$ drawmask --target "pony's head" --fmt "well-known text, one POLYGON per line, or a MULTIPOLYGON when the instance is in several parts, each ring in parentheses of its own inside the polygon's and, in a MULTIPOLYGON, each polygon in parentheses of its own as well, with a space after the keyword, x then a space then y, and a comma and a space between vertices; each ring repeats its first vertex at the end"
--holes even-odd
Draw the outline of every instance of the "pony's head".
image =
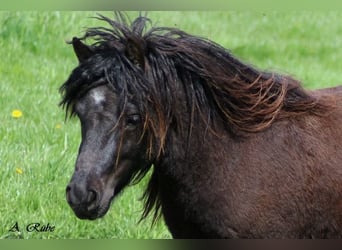
MULTIPOLYGON (((72 43, 75 52, 80 64, 74 69, 69 78, 61 87, 61 91, 64 95, 61 103, 71 115, 76 115, 81 122, 82 137, 74 174, 66 190, 67 200, 74 211, 79 218, 95 219, 104 215, 107 211, 114 196, 133 180, 139 180, 147 172, 156 156, 161 149, 153 150, 163 143, 164 131, 160 124, 155 124, 155 116, 161 111, 152 109, 158 106, 153 102, 161 102, 160 98, 156 99, 153 92, 148 88, 148 82, 144 75, 144 61, 141 48, 142 26, 148 19, 141 17, 133 24, 130 29, 121 22, 110 23, 118 29, 110 31, 101 28, 88 30, 86 37, 101 38, 102 40, 91 45, 87 45, 77 38, 73 38, 72 43)), ((112 22, 108 19, 101 17, 107 21, 112 22)))

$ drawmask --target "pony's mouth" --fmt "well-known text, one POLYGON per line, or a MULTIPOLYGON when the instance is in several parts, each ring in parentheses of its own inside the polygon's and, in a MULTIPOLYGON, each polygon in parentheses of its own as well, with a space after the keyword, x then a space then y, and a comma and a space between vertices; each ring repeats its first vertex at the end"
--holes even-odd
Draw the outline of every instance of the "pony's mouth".
POLYGON ((76 216, 80 219, 84 219, 93 220, 98 219, 104 216, 108 211, 114 198, 114 192, 112 192, 112 195, 106 196, 105 192, 99 200, 95 203, 89 206, 85 204, 71 204, 69 203, 76 216))

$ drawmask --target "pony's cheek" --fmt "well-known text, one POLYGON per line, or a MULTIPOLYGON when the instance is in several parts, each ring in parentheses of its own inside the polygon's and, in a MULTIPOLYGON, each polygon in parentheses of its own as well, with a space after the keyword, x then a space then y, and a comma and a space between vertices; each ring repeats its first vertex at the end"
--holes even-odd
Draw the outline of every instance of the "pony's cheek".
POLYGON ((111 189, 115 195, 121 192, 121 191, 124 187, 128 185, 128 184, 132 178, 133 172, 134 164, 129 160, 123 160, 116 163, 116 164, 111 175, 108 178, 105 184, 104 192, 110 192, 111 189))

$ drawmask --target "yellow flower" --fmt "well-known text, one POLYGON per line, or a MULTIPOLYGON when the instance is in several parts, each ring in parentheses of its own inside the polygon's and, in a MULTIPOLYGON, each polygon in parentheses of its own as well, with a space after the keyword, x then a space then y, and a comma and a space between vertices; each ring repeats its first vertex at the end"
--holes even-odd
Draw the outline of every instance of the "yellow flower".
POLYGON ((15 170, 17 174, 23 174, 23 170, 20 168, 16 168, 15 170))
POLYGON ((61 129, 62 125, 59 123, 57 124, 56 124, 55 128, 57 129, 61 129))
POLYGON ((21 110, 17 109, 14 109, 16 110, 13 110, 11 114, 13 118, 18 118, 22 117, 23 114, 21 110))

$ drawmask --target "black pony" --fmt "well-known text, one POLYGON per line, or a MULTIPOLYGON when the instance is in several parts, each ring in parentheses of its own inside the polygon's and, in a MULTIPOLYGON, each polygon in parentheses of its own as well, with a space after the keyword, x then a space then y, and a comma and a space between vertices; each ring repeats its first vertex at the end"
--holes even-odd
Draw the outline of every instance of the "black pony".
POLYGON ((112 27, 89 28, 83 38, 73 38, 72 42, 79 64, 61 88, 63 99, 61 103, 71 115, 77 115, 81 121, 82 139, 74 173, 66 191, 67 200, 77 216, 83 219, 96 219, 106 214, 114 197, 130 183, 139 181, 152 167, 152 175, 144 195, 145 203, 144 218, 153 210, 155 220, 162 215, 174 238, 319 238, 342 237, 342 92, 340 87, 309 92, 304 90, 298 81, 288 76, 261 71, 234 58, 226 49, 211 41, 191 35, 175 28, 152 28, 146 31, 146 25, 151 20, 141 15, 130 24, 122 14, 114 20, 101 16, 97 17, 112 27), (83 43, 86 38, 94 41, 90 46, 83 43))

